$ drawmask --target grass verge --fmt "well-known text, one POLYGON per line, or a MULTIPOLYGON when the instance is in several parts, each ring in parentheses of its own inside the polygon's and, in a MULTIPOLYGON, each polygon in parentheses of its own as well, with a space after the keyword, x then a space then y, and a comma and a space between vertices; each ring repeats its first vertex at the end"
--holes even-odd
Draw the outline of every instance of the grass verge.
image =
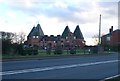
MULTIPOLYGON (((70 54, 69 51, 68 53, 66 49, 65 51, 64 49, 63 54, 54 54, 54 50, 51 51, 51 54, 47 54, 45 50, 38 50, 38 54, 36 55, 29 55, 29 54, 22 56, 24 55, 14 54, 3 54, 2 56, 2 60, 6 60, 19 59, 29 59, 34 58, 32 59, 37 58, 46 58, 57 57, 61 57, 72 56, 76 56, 87 55, 99 55, 97 54, 90 54, 92 53, 89 54, 88 50, 87 52, 86 50, 84 54, 84 51, 85 50, 76 50, 76 54, 70 54)), ((106 54, 111 54, 112 52, 111 53, 105 52, 103 53, 105 54, 108 55, 106 54)), ((102 55, 103 55, 103 54, 102 53, 102 55)))

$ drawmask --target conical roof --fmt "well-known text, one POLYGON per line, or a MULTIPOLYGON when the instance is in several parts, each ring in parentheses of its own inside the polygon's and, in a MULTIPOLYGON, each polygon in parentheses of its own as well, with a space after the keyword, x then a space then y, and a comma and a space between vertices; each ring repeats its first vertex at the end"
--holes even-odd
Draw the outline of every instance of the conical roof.
POLYGON ((34 35, 37 36, 44 36, 43 30, 42 29, 40 25, 41 24, 38 24, 34 32, 34 35))
POLYGON ((33 33, 35 29, 35 28, 34 26, 28 35, 28 37, 34 36, 33 35, 33 33))
POLYGON ((74 32, 74 36, 78 39, 84 39, 84 38, 81 31, 79 27, 79 25, 77 25, 75 31, 74 32))
POLYGON ((62 34, 62 38, 66 38, 71 31, 70 30, 68 26, 67 25, 62 34))
POLYGON ((38 27, 33 27, 30 33, 29 33, 28 37, 35 36, 44 36, 44 34, 40 25, 39 23, 37 26, 38 27))

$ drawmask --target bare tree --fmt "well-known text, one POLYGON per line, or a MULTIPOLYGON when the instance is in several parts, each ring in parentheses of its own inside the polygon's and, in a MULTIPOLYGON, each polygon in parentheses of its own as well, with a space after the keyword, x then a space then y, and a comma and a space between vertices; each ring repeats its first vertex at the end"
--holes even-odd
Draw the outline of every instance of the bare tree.
POLYGON ((24 43, 25 39, 25 35, 26 36, 24 32, 20 32, 18 33, 14 33, 13 42, 16 43, 20 44, 24 43))
POLYGON ((14 34, 13 42, 15 43, 19 43, 18 35, 19 34, 15 33, 14 34))
POLYGON ((10 40, 12 40, 14 36, 14 33, 10 32, 8 32, 0 31, 0 35, 1 37, 0 38, 4 40, 12 39, 10 40))
POLYGON ((99 43, 99 34, 98 36, 97 34, 92 37, 93 39, 93 43, 94 41, 95 45, 98 45, 99 43))
POLYGON ((26 37, 25 32, 19 32, 19 36, 18 34, 19 38, 19 42, 20 44, 24 43, 25 39, 25 35, 26 37))

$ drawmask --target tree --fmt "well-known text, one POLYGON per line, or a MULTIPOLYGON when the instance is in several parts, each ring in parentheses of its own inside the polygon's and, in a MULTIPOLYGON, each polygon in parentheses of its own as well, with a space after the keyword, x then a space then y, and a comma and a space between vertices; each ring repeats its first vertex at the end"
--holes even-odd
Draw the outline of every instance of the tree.
POLYGON ((17 34, 18 33, 4 32, 0 32, 0 38, 2 41, 2 53, 5 54, 13 54, 18 52, 18 54, 21 50, 23 46, 23 44, 25 40, 25 33, 23 32, 21 32, 17 34), (20 50, 20 48, 21 48, 21 49, 20 50))
POLYGON ((19 43, 19 41, 18 34, 16 33, 14 33, 13 42, 15 43, 19 43))
POLYGON ((14 36, 14 34, 10 32, 0 32, 2 43, 2 53, 5 54, 10 53, 10 52, 12 45, 12 40, 14 36))
POLYGON ((13 46, 16 53, 21 54, 22 54, 23 48, 23 44, 25 40, 25 33, 24 32, 20 32, 18 33, 14 33, 14 42, 13 46), (16 43, 16 44, 15 45, 15 43, 16 43))
POLYGON ((94 41, 95 45, 98 45, 99 43, 99 34, 98 36, 97 34, 92 37, 93 39, 93 43, 94 41))
POLYGON ((14 33, 14 35, 13 39, 14 43, 16 43, 20 44, 24 43, 25 39, 25 35, 26 36, 24 32, 20 32, 18 33, 14 33))
POLYGON ((19 36, 18 34, 19 38, 19 42, 20 44, 24 43, 25 39, 25 35, 26 36, 24 32, 19 32, 19 36))
POLYGON ((12 43, 13 36, 14 38, 14 33, 10 32, 2 32, 4 31, 0 32, 1 36, 0 38, 3 40, 7 40, 10 39, 12 43))

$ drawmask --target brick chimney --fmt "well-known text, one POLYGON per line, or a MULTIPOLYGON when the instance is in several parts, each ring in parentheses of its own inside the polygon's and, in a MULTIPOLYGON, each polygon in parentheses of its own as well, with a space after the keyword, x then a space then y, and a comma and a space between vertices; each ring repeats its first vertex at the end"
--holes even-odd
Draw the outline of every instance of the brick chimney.
POLYGON ((112 33, 113 31, 113 26, 111 26, 110 30, 109 28, 109 33, 112 33))

